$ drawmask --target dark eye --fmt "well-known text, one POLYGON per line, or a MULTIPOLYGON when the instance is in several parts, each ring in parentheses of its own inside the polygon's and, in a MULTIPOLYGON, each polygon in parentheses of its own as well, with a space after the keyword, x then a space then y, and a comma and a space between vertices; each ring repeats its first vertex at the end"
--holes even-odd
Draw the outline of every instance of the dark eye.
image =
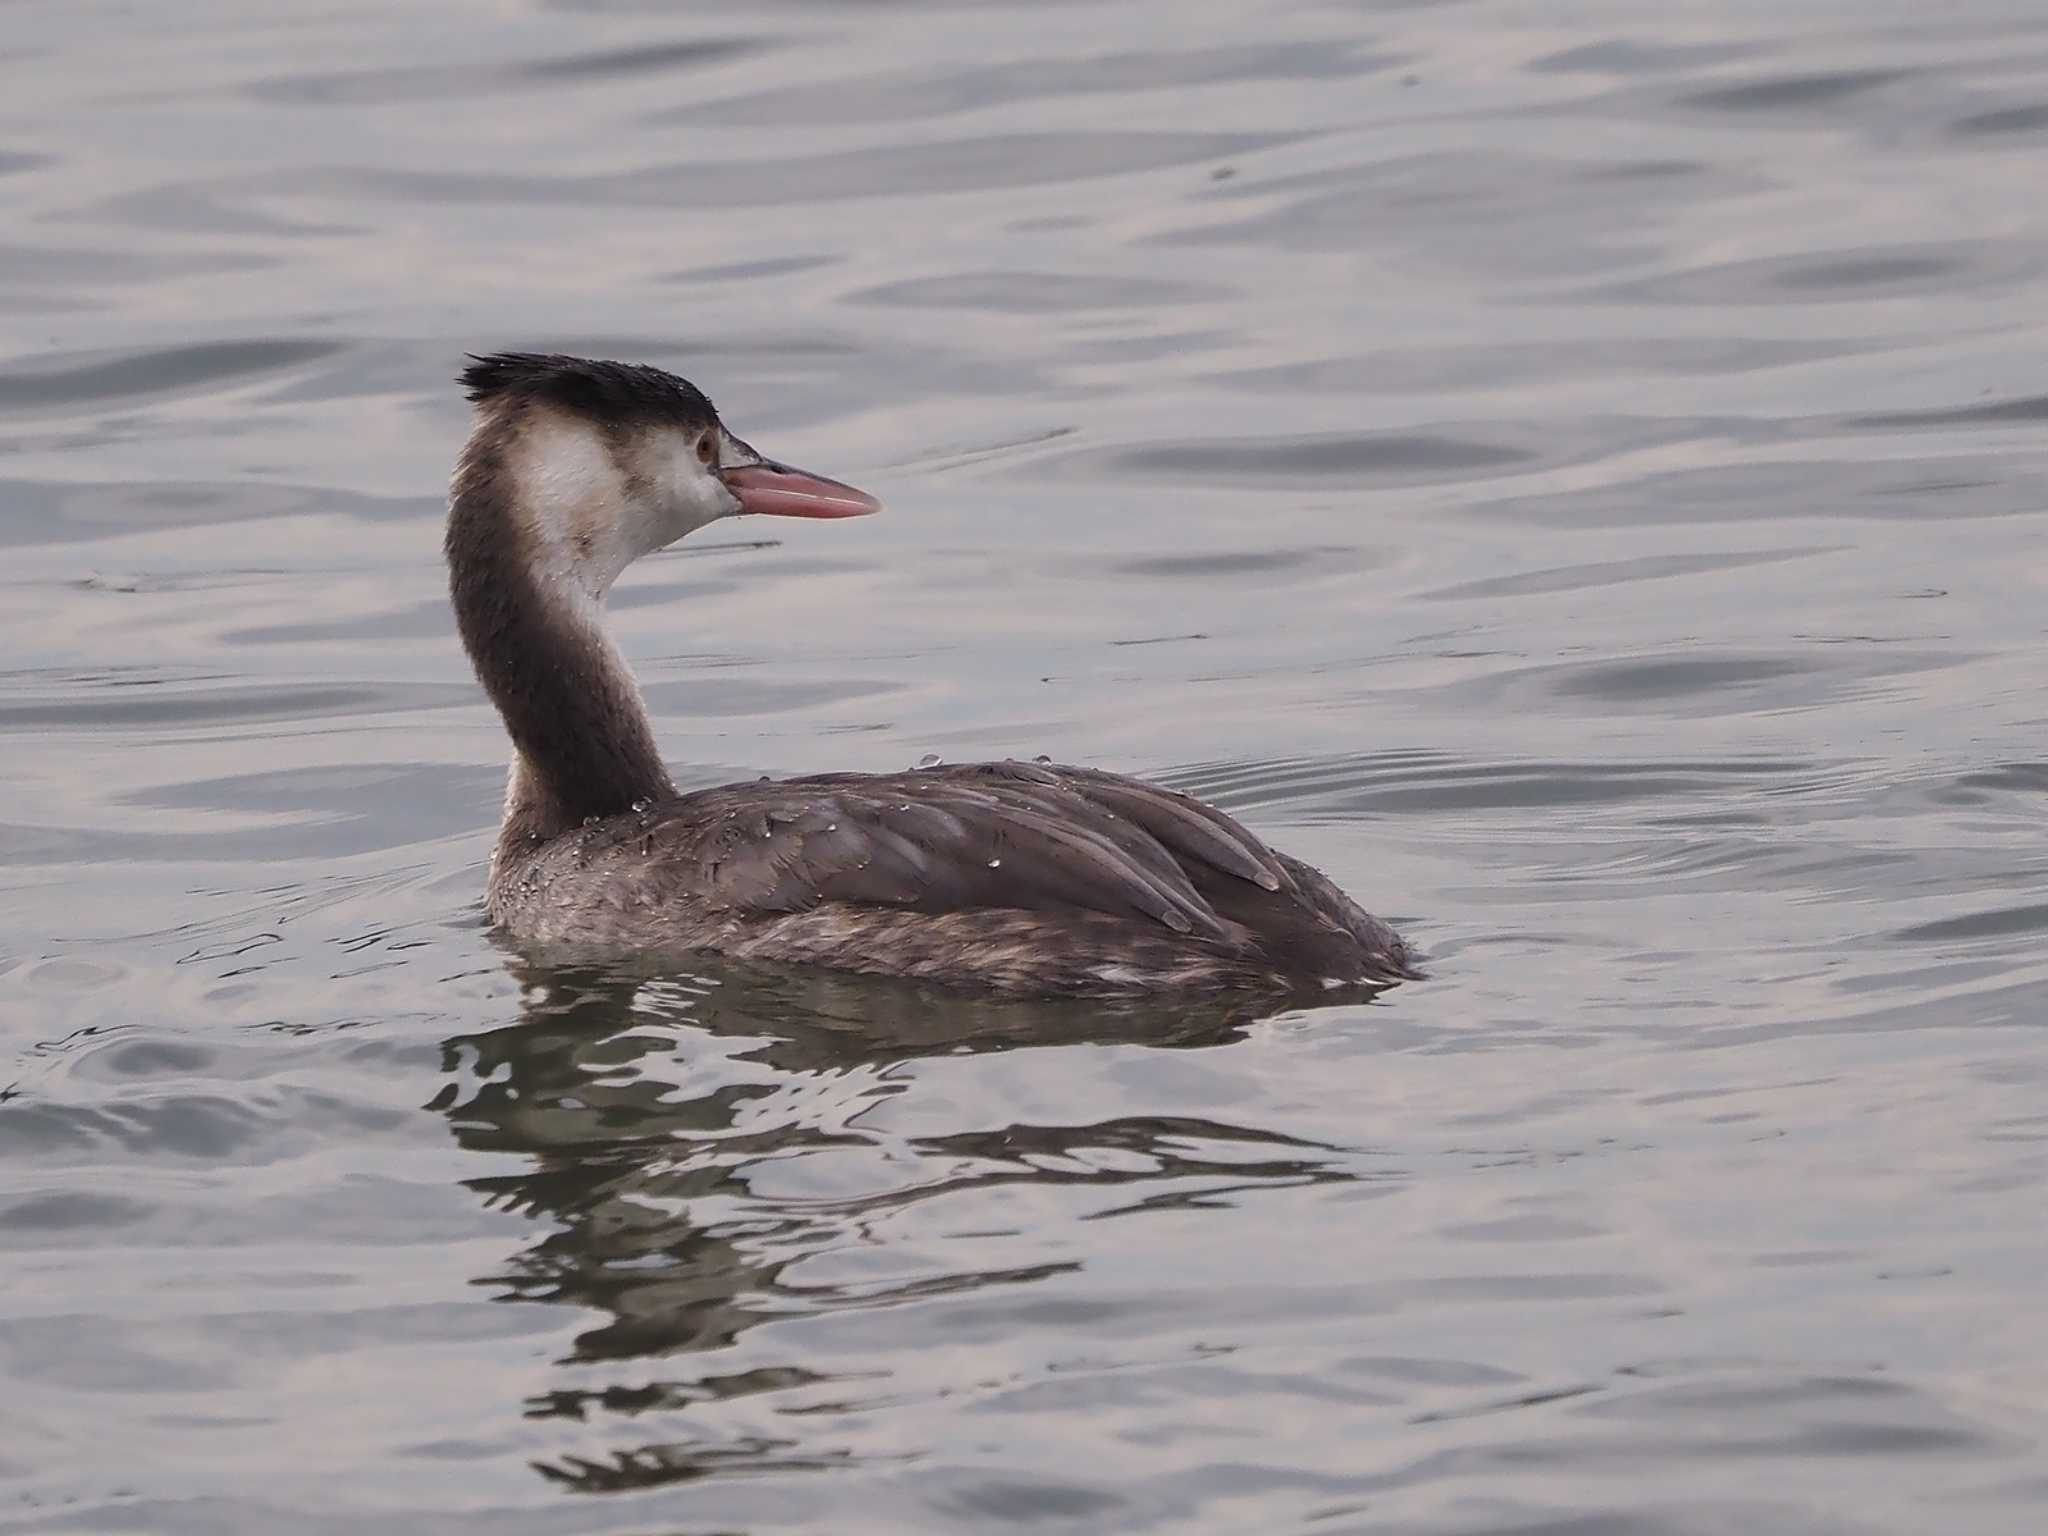
POLYGON ((707 433, 699 438, 696 451, 700 462, 708 467, 714 463, 717 451, 712 434, 707 433))

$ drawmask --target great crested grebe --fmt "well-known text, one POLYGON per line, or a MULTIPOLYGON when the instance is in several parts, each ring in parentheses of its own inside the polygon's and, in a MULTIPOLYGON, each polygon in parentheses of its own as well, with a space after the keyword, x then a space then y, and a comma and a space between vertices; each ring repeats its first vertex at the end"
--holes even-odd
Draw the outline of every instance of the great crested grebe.
POLYGON ((445 548, 459 635, 516 748, 486 894, 489 915, 518 942, 620 953, 711 952, 974 985, 1020 995, 1367 984, 1414 975, 1405 943, 1308 865, 1270 849, 1238 822, 1187 796, 1102 770, 1013 761, 754 782, 678 795, 662 764, 641 694, 602 622, 606 592, 627 564, 723 517, 755 513, 824 518, 873 513, 880 504, 862 490, 769 461, 727 432, 704 393, 656 367, 515 352, 479 358, 460 375, 478 418, 453 475, 445 548))

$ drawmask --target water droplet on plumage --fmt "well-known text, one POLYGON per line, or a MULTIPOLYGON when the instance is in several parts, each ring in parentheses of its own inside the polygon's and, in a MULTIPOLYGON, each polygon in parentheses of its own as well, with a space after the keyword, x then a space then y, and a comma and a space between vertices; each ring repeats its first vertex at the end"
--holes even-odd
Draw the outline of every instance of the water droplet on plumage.
POLYGON ((641 797, 632 802, 630 808, 635 814, 643 814, 649 810, 654 803, 652 797, 641 797))
POLYGON ((943 760, 937 753, 927 753, 920 758, 916 766, 920 769, 931 769, 942 765, 943 760))
POLYGON ((581 824, 584 828, 588 828, 596 826, 602 818, 594 814, 583 818, 581 824))
POLYGON ((1053 760, 1049 754, 1039 754, 1033 760, 1036 764, 1044 766, 1049 766, 1053 760))
POLYGON ((987 867, 994 869, 1001 867, 1002 861, 1000 858, 992 858, 987 863, 987 867))

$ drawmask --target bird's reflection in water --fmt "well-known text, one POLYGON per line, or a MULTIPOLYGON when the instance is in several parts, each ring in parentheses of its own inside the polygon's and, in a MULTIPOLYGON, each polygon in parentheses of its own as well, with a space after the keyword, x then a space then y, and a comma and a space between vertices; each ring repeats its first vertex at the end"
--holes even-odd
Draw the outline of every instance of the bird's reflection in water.
POLYGON ((763 1337, 735 1350, 749 1330, 781 1318, 895 1305, 979 1288, 1028 1284, 1079 1267, 1070 1257, 1030 1265, 937 1267, 925 1242, 883 1281, 838 1284, 802 1279, 803 1261, 887 1242, 875 1225, 925 1202, 1022 1183, 1139 1186, 1123 1209, 1194 1203, 1234 1189, 1344 1177, 1333 1149, 1197 1117, 1123 1117, 1086 1123, 962 1125, 938 1134, 904 1135, 868 1123, 883 1100, 919 1092, 920 1064, 955 1055, 1085 1043, 1188 1048, 1225 1044, 1276 1006, 1265 1001, 1034 1003, 988 1000, 857 977, 730 968, 656 977, 595 968, 551 969, 513 960, 524 993, 518 1022, 445 1043, 447 1082, 434 1101, 465 1148, 528 1158, 530 1168, 467 1181, 493 1205, 533 1217, 538 1233, 499 1273, 481 1278, 505 1300, 576 1303, 601 1317, 558 1365, 564 1384, 527 1402, 528 1417, 626 1428, 629 1445, 536 1461, 543 1475, 582 1490, 642 1487, 734 1471, 786 1470, 825 1464, 844 1452, 810 1449, 797 1425, 853 1390, 798 1358, 764 1361, 763 1337), (780 1392, 766 1419, 791 1425, 790 1434, 706 1433, 706 1407, 780 1392))

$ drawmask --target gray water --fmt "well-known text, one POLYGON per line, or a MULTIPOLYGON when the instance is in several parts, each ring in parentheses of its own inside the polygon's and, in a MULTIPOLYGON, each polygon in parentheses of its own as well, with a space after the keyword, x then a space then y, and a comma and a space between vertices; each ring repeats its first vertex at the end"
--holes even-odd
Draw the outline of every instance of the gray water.
POLYGON ((2009 3, 1187 4, 77 4, 14 0, 0 25, 0 1532, 1278 1533, 1588 1536, 2038 1531, 2048 1502, 2048 1009, 2044 716, 2048 510, 2048 13, 2009 3), (477 905, 506 748, 451 636, 437 547, 462 351, 511 345, 633 357, 688 373, 757 446, 879 491, 890 515, 853 524, 726 524, 628 575, 616 614, 682 781, 1042 752, 1149 774, 1212 797, 1410 932, 1434 974, 1360 1007, 1034 1008, 804 974, 540 972, 492 940, 477 905))

